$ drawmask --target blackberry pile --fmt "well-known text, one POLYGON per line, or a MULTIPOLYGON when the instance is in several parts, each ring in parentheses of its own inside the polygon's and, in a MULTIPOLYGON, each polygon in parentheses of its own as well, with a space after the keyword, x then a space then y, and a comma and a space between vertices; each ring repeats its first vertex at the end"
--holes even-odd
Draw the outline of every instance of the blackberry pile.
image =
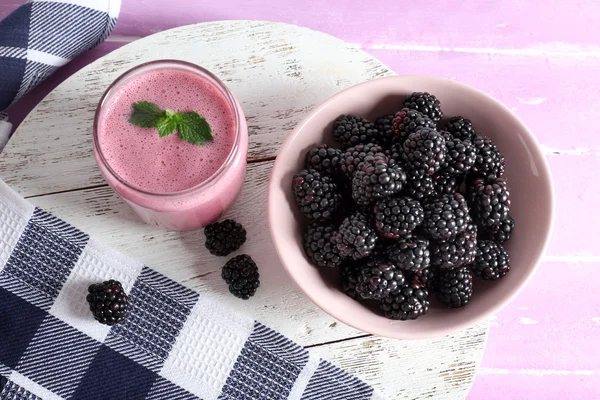
MULTIPOLYGON (((338 270, 340 289, 353 299, 378 305, 379 312, 393 320, 410 320, 419 318, 426 314, 431 306, 454 308, 463 307, 472 300, 474 279, 495 280, 502 278, 510 271, 510 258, 503 246, 510 238, 516 224, 510 213, 509 189, 504 176, 505 160, 494 142, 475 128, 470 120, 462 116, 455 116, 442 121, 444 115, 439 100, 429 93, 416 92, 406 98, 397 112, 384 115, 372 122, 358 115, 343 115, 334 121, 332 136, 337 145, 317 145, 307 151, 304 168, 293 177, 292 187, 298 208, 308 221, 304 232, 303 246, 308 259, 315 267, 338 270)), ((246 289, 245 282, 237 286, 246 289)))

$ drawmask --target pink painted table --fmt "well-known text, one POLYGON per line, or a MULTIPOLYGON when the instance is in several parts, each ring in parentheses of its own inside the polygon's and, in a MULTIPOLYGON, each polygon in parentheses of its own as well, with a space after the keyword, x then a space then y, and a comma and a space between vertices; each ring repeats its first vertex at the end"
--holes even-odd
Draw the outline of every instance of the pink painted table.
MULTIPOLYGON (((597 26, 600 19, 600 2, 588 0, 486 2, 475 0, 437 2, 436 7, 389 0, 368 3, 352 0, 328 3, 315 0, 287 2, 228 0, 208 0, 198 3, 182 0, 163 1, 159 0, 125 0, 116 30, 106 43, 71 63, 9 110, 16 125, 53 88, 83 66, 130 41, 172 27, 199 22, 228 19, 265 19, 298 24, 329 33, 363 48, 398 73, 418 73, 444 76, 468 83, 492 94, 516 111, 537 135, 544 147, 554 175, 557 197, 555 233, 544 261, 531 283, 515 301, 493 318, 487 349, 469 399, 585 399, 600 398, 600 308, 596 293, 600 251, 596 243, 595 228, 600 225, 600 214, 589 210, 600 205, 600 186, 594 184, 600 169, 600 33, 597 26)), ((0 19, 21 4, 21 0, 1 0, 0 19)))

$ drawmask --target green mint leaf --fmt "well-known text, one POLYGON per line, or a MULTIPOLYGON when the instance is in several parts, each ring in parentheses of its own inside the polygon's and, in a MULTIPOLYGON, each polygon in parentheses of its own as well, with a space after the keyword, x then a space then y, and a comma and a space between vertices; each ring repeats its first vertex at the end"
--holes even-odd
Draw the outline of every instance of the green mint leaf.
POLYGON ((193 144, 202 145, 207 141, 213 141, 212 130, 207 120, 195 112, 185 112, 176 114, 181 118, 177 123, 178 135, 181 139, 193 144))
POLYGON ((157 127, 159 123, 163 118, 167 116, 166 111, 161 110, 159 107, 152 103, 144 101, 141 101, 133 104, 133 112, 129 119, 129 122, 137 126, 144 128, 150 128, 157 127))
POLYGON ((170 135, 176 130, 179 119, 176 115, 169 116, 168 113, 157 123, 157 129, 160 137, 162 138, 170 135))

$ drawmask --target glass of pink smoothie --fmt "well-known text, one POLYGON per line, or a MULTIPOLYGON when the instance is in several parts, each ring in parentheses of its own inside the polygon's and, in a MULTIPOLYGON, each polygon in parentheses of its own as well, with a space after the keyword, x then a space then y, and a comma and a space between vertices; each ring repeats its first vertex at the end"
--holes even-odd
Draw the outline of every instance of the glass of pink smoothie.
POLYGON ((217 220, 232 204, 241 190, 245 177, 248 142, 247 124, 240 105, 223 83, 210 72, 194 64, 175 60, 161 60, 143 64, 126 72, 109 87, 102 97, 96 111, 93 132, 94 155, 100 170, 107 182, 132 208, 143 221, 172 230, 193 230, 207 225, 217 220), (189 143, 181 139, 175 134, 161 138, 155 128, 142 128, 131 124, 128 120, 132 113, 133 104, 140 101, 147 101, 155 104, 162 109, 170 109, 179 112, 195 111, 206 119, 211 126, 213 139, 201 146, 189 143))

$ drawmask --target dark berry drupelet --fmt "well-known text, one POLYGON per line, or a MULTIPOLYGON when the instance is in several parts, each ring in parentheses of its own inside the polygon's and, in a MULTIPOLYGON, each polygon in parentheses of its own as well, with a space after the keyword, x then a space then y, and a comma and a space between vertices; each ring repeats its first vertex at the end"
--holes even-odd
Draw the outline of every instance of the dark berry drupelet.
POLYGON ((477 253, 474 262, 469 266, 475 275, 485 280, 496 280, 505 276, 510 271, 510 260, 508 254, 501 245, 491 241, 485 240, 480 240, 477 245, 477 253))
POLYGON ((338 187, 331 177, 314 170, 303 170, 294 176, 292 185, 296 202, 301 212, 308 218, 312 220, 330 220, 340 205, 341 196, 338 190, 338 187))
POLYGON ((88 292, 86 299, 96 321, 106 325, 113 325, 122 321, 126 318, 128 309, 128 298, 120 282, 114 280, 110 280, 102 283, 89 285, 88 292))
POLYGON ((425 232, 429 234, 434 240, 447 239, 458 234, 466 229, 470 219, 468 206, 466 201, 462 195, 458 193, 440 196, 435 198, 424 204, 424 220, 421 226, 425 232))
POLYGON ((430 259, 429 240, 418 235, 408 235, 402 237, 396 241, 387 250, 387 256, 400 270, 416 272, 430 266, 430 259))
POLYGON ((507 217, 501 221, 498 226, 492 226, 490 230, 486 229, 483 232, 485 238, 493 241, 500 244, 505 242, 509 240, 514 229, 515 225, 513 218, 508 214, 507 217))
POLYGON ((232 252, 237 250, 246 242, 246 231, 242 226, 242 225, 231 219, 228 219, 221 222, 216 222, 206 226, 204 231, 206 238, 205 246, 211 254, 218 256, 227 256, 232 252))
POLYGON ((352 179, 355 171, 359 164, 363 162, 368 155, 374 156, 384 152, 383 148, 379 145, 374 143, 362 144, 362 143, 351 147, 342 152, 340 159, 340 169, 348 178, 352 179))
POLYGON ((364 299, 369 299, 380 300, 397 293, 405 282, 404 274, 391 262, 384 260, 368 259, 360 268, 360 273, 358 279, 357 293, 364 299))
POLYGON ((404 184, 402 193, 421 202, 423 202, 435 196, 435 192, 432 177, 422 171, 412 170, 406 170, 407 178, 406 183, 404 184))
POLYGON ((394 118, 394 114, 390 114, 382 116, 375 121, 375 126, 377 130, 378 135, 375 139, 377 143, 386 148, 390 146, 394 142, 395 138, 392 128, 392 122, 394 118))
POLYGON ((402 188, 403 183, 406 181, 406 175, 403 169, 397 164, 389 163, 386 156, 382 155, 368 156, 358 167, 352 180, 352 196, 355 202, 359 205, 368 205, 381 198, 387 197, 399 192, 402 188))
POLYGON ((364 118, 353 115, 347 115, 337 118, 334 122, 334 138, 344 149, 355 145, 359 143, 374 143, 379 135, 379 134, 375 125, 364 118))
POLYGON ((339 269, 340 277, 340 282, 342 290, 345 294, 354 299, 359 299, 360 297, 357 289, 359 282, 359 276, 361 270, 359 262, 355 261, 347 261, 341 264, 339 269))
POLYGON ((447 194, 452 194, 458 191, 460 183, 455 175, 450 174, 446 171, 444 169, 441 173, 437 174, 432 177, 433 185, 436 197, 447 194))
POLYGON ((260 285, 259 274, 257 266, 250 256, 243 254, 230 259, 225 265, 222 270, 222 277, 229 286, 230 293, 239 298, 246 300, 253 296, 260 285))
POLYGON ((470 224, 465 231, 458 233, 457 235, 445 240, 435 242, 431 247, 431 264, 436 267, 443 268, 455 268, 472 263, 475 258, 477 250, 477 229, 474 225, 470 224))
POLYGON ((471 272, 467 266, 463 266, 455 269, 442 269, 438 271, 438 275, 436 281, 436 294, 439 301, 443 304, 449 307, 454 308, 462 307, 468 304, 473 294, 473 284, 471 272))
POLYGON ((305 160, 305 169, 312 169, 328 175, 333 176, 339 171, 342 151, 338 149, 330 147, 326 144, 321 144, 312 148, 307 152, 305 160))
POLYGON ((442 163, 445 158, 447 150, 445 145, 445 141, 441 134, 434 129, 430 128, 420 128, 415 132, 410 134, 403 144, 403 152, 402 157, 405 164, 408 169, 422 171, 427 174, 432 175, 441 168, 442 163))
POLYGON ((506 182, 503 178, 491 178, 477 178, 473 180, 469 187, 469 200, 475 221, 486 230, 495 231, 500 228, 503 221, 508 218, 508 214, 510 207, 509 193, 506 182))
POLYGON ((451 174, 458 175, 462 175, 470 171, 475 163, 476 159, 476 151, 474 146, 471 141, 465 140, 463 141, 457 138, 447 139, 446 138, 445 143, 447 150, 441 169, 451 174))
POLYGON ((388 158, 389 160, 394 162, 396 164, 401 163, 402 161, 403 145, 401 142, 397 142, 388 147, 384 152, 384 153, 388 158))
POLYGON ((405 107, 413 110, 417 110, 427 116, 433 121, 437 123, 443 116, 443 113, 441 109, 441 105, 439 101, 435 96, 430 94, 426 92, 415 92, 405 99, 404 104, 405 107))
POLYGON ((405 235, 411 232, 422 223, 424 215, 423 208, 419 202, 408 197, 404 197, 394 198, 390 197, 377 202, 374 207, 374 215, 375 227, 381 236, 388 239, 398 239, 401 235, 405 235))
POLYGON ((420 128, 428 128, 435 129, 435 122, 421 112, 407 108, 404 108, 394 114, 392 121, 392 133, 396 139, 396 141, 403 143, 410 134, 415 132, 420 128))
POLYGON ((458 139, 462 141, 467 140, 472 141, 475 137, 476 133, 474 129, 470 120, 459 116, 457 116, 450 119, 445 126, 445 130, 447 130, 453 137, 458 139))
POLYGON ((486 136, 477 134, 473 140, 473 144, 476 152, 476 159, 471 170, 474 174, 482 176, 491 176, 500 177, 504 174, 505 164, 504 158, 492 140, 486 136))
POLYGON ((339 266, 342 261, 336 246, 333 242, 333 236, 336 232, 335 226, 331 225, 323 224, 319 222, 313 222, 308 227, 305 233, 303 243, 306 254, 314 265, 318 267, 329 267, 333 268, 339 266))
POLYGON ((437 268, 432 267, 428 267, 421 270, 415 273, 415 277, 416 275, 430 294, 435 293, 435 289, 437 273, 437 268))
POLYGON ((367 218, 362 213, 356 212, 343 220, 337 232, 333 237, 334 242, 342 258, 352 258, 356 260, 369 256, 374 249, 377 241, 377 232, 371 227, 367 218))
POLYGON ((393 320, 413 320, 418 318, 428 312, 430 303, 428 299, 429 294, 424 284, 420 281, 418 276, 415 276, 412 281, 403 285, 398 293, 382 300, 379 307, 384 311, 386 317, 393 320))

